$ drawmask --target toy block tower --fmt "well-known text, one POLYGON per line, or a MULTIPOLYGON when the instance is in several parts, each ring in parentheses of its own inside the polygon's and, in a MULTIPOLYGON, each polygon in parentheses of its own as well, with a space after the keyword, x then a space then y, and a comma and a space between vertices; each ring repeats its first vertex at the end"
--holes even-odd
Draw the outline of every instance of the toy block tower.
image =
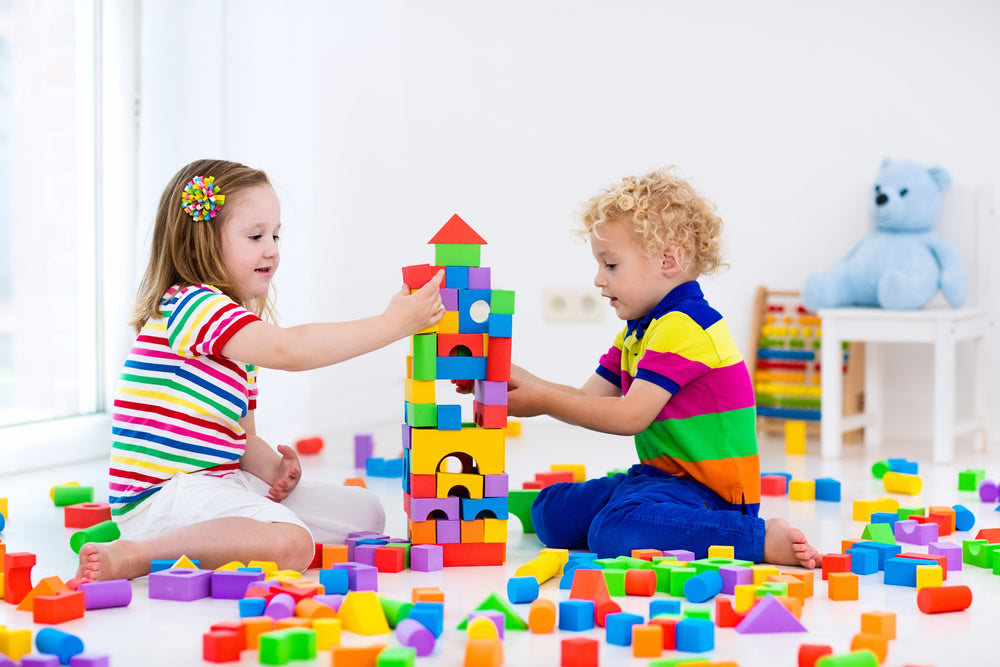
POLYGON ((446 312, 440 323, 413 335, 406 362, 403 489, 411 543, 415 544, 441 544, 444 565, 499 565, 505 561, 508 508, 508 482, 504 467, 507 383, 510 373, 512 318, 514 310, 514 291, 492 289, 490 268, 480 266, 480 250, 485 241, 459 216, 454 214, 429 242, 435 245, 435 263, 403 267, 404 282, 412 291, 421 287, 443 268, 446 272, 440 291, 446 312), (447 402, 454 394, 450 384, 438 395, 435 381, 454 380, 472 384, 474 396, 472 422, 463 423, 460 404, 447 402))

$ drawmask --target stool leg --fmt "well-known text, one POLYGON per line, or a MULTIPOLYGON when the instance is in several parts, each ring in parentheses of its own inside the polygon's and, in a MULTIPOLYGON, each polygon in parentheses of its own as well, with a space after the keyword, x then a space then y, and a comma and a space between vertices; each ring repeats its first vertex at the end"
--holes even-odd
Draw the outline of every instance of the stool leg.
POLYGON ((947 463, 953 461, 954 451, 955 411, 955 354, 956 340, 946 331, 952 326, 948 324, 942 324, 934 343, 934 371, 933 384, 934 388, 933 425, 933 459, 935 463, 947 463))
POLYGON ((974 419, 981 423, 974 436, 974 447, 976 451, 984 451, 988 448, 990 413, 990 387, 989 383, 990 375, 990 339, 988 333, 973 339, 973 371, 974 375, 973 396, 974 419))
POLYGON ((882 342, 867 342, 865 356, 865 380, 864 409, 865 421, 864 442, 865 446, 880 446, 883 440, 885 416, 885 407, 884 402, 886 378, 886 365, 887 345, 882 342))
POLYGON ((842 361, 842 345, 834 318, 824 317, 822 324, 821 373, 821 411, 821 451, 823 458, 839 458, 842 454, 843 438, 841 420, 843 412, 842 361))

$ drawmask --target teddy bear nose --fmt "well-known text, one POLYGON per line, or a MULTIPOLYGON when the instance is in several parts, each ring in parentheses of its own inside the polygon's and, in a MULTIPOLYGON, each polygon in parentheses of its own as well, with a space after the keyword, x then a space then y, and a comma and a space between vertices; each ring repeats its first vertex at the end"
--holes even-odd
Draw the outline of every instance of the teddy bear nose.
POLYGON ((886 194, 882 193, 879 193, 876 198, 875 201, 878 206, 882 206, 888 202, 888 198, 886 194))

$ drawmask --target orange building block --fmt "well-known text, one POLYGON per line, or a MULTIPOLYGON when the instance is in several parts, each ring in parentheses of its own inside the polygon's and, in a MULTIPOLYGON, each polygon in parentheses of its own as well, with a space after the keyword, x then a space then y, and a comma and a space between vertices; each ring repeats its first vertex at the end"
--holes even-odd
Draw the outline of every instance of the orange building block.
POLYGON ((896 614, 892 612, 874 611, 861 613, 861 632, 865 634, 877 634, 882 636, 889 640, 896 639, 896 614))
POLYGON ((347 545, 323 545, 322 558, 322 569, 329 569, 333 564, 347 562, 348 558, 348 549, 347 545))
POLYGON ((806 586, 802 580, 795 576, 783 573, 778 575, 769 575, 766 580, 767 582, 787 583, 787 596, 803 600, 806 598, 806 586))
MULTIPOLYGON (((797 619, 801 618, 803 600, 797 597, 783 596, 775 596, 775 598, 793 614, 797 619)), ((759 602, 762 598, 758 598, 759 602)))
POLYGON ((814 571, 803 571, 801 572, 786 572, 791 576, 798 578, 803 583, 804 589, 804 599, 814 596, 814 571))
POLYGON ((663 649, 663 626, 656 624, 645 624, 632 626, 632 636, 633 656, 639 658, 648 658, 661 656, 663 649))
POLYGON ((299 600, 296 604, 295 609, 295 616, 301 618, 311 620, 318 618, 332 618, 336 617, 336 613, 333 608, 318 601, 310 597, 299 600))
POLYGON ((408 520, 410 541, 412 545, 423 544, 435 544, 437 540, 436 535, 436 520, 422 521, 416 521, 408 520))
POLYGON ((828 595, 829 599, 837 601, 858 600, 859 590, 859 584, 858 575, 850 572, 831 572, 828 576, 828 595))
POLYGON ((460 521, 460 539, 462 543, 483 543, 485 534, 485 523, 483 519, 467 520, 460 521))
POLYGON ((414 604, 419 601, 438 602, 445 602, 445 597, 443 591, 437 587, 413 587, 411 594, 411 600, 414 604))
POLYGON ((85 612, 84 592, 67 590, 53 595, 39 595, 34 598, 33 622, 43 624, 56 624, 83 617, 85 612))
POLYGON ((312 619, 306 618, 302 618, 293 616, 277 620, 275 624, 275 630, 291 628, 296 628, 311 629, 312 619))
POLYGON ((483 638, 481 639, 471 639, 467 641, 464 664, 464 667, 498 667, 503 664, 503 644, 501 640, 497 638, 491 639, 483 638))
POLYGON ((634 558, 650 561, 655 557, 663 557, 663 551, 655 549, 633 549, 631 552, 631 557, 634 558))
POLYGON ((245 648, 252 650, 258 650, 259 646, 259 635, 273 631, 275 622, 273 618, 266 616, 248 617, 240 619, 240 624, 244 627, 245 637, 245 648))
POLYGON ((859 633, 852 638, 851 645, 851 651, 857 651, 863 649, 869 649, 874 653, 879 664, 884 663, 888 649, 888 642, 885 636, 879 634, 859 633))
POLYGON ((680 619, 661 616, 650 620, 650 625, 658 625, 662 628, 663 650, 675 650, 676 644, 676 625, 680 619))
POLYGON ((352 646, 336 646, 332 648, 331 653, 332 657, 331 664, 332 667, 375 667, 378 655, 389 645, 385 644, 378 644, 376 645, 360 647, 352 646))
POLYGON ((553 602, 543 598, 538 598, 530 604, 528 619, 528 624, 532 633, 541 634, 546 634, 552 632, 555 626, 556 620, 556 610, 553 602))
POLYGON ((346 486, 355 486, 363 488, 367 488, 366 481, 362 478, 354 477, 352 478, 346 478, 343 485, 346 486))
POLYGON ((28 592, 17 606, 18 611, 33 611, 34 607, 34 600, 37 596, 42 595, 51 596, 70 589, 58 576, 51 576, 43 579, 33 588, 28 592))

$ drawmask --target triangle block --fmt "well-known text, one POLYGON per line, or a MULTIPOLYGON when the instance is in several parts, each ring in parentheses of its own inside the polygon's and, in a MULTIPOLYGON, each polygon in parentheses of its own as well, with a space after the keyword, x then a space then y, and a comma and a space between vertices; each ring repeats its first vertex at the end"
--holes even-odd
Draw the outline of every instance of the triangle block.
POLYGON ((771 595, 767 595, 754 606, 736 626, 736 631, 742 634, 756 634, 794 632, 806 632, 807 630, 795 616, 776 598, 771 595))
POLYGON ((577 569, 574 573, 570 590, 569 599, 586 599, 593 600, 595 604, 610 600, 610 595, 603 569, 577 569))
POLYGON ((358 634, 364 635, 387 634, 390 630, 385 614, 376 594, 374 591, 350 591, 344 599, 337 613, 337 618, 341 620, 343 629, 358 634))
POLYGON ((893 528, 887 523, 873 523, 867 525, 862 534, 862 539, 868 539, 872 541, 885 544, 896 545, 893 528))
MULTIPOLYGON (((474 611, 499 611, 505 616, 505 629, 510 630, 527 630, 529 626, 516 612, 510 604, 495 593, 491 593, 474 611)), ((469 619, 465 618, 457 627, 458 630, 465 630, 469 619)))
POLYGON ((64 591, 71 591, 58 576, 51 576, 43 579, 34 587, 28 592, 18 605, 17 609, 21 611, 34 611, 34 599, 38 596, 52 596, 64 591))
POLYGON ((438 231, 428 242, 428 244, 472 244, 485 245, 487 242, 477 233, 458 215, 454 214, 438 231))
POLYGON ((198 567, 187 555, 182 555, 171 567, 171 569, 198 569, 198 567))

